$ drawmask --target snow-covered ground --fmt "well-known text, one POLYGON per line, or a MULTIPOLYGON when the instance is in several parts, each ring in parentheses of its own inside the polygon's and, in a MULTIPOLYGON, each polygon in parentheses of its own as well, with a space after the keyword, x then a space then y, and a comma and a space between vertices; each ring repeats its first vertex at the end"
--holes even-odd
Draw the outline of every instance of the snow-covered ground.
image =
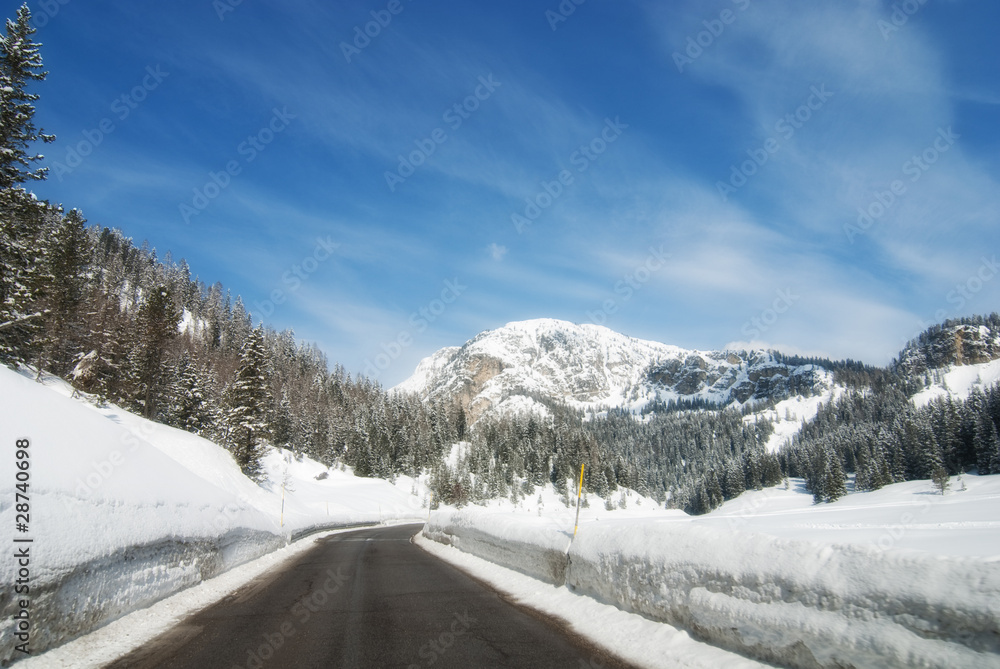
POLYGON ((925 406, 935 398, 948 396, 959 399, 966 399, 975 387, 984 390, 1000 382, 1000 359, 986 363, 960 366, 954 366, 945 372, 941 383, 936 382, 915 395, 913 401, 919 407, 925 406))
POLYGON ((871 492, 854 492, 829 504, 814 505, 801 479, 792 479, 788 491, 782 485, 760 491, 751 491, 725 503, 710 514, 695 518, 691 522, 716 528, 761 533, 776 537, 832 544, 857 544, 881 550, 919 551, 944 556, 971 557, 1000 562, 1000 475, 980 476, 966 475, 949 479, 951 488, 943 497, 929 481, 912 481, 895 484, 871 492))
MULTIPOLYGON (((542 514, 470 508, 432 513, 424 535, 485 560, 469 560, 452 548, 434 549, 505 589, 508 578, 491 563, 516 569, 523 580, 509 591, 533 605, 546 598, 545 610, 567 618, 583 632, 618 653, 637 621, 579 607, 577 595, 588 594, 605 603, 690 630, 714 643, 792 666, 949 667, 1000 667, 1000 476, 965 476, 943 497, 927 481, 900 483, 875 492, 853 493, 832 504, 815 505, 799 480, 789 486, 750 492, 701 518, 664 510, 644 518, 638 509, 628 518, 591 508, 583 514, 578 535, 569 548, 574 524, 572 510, 542 508, 542 514)), ((644 666, 713 666, 675 630, 664 633, 685 651, 688 664, 672 665, 671 645, 637 644, 647 654, 644 666)))
POLYGON ((760 411, 744 417, 744 423, 755 422, 761 419, 772 421, 773 431, 765 446, 766 450, 773 453, 777 451, 797 434, 805 423, 815 418, 821 404, 828 404, 842 394, 843 387, 833 385, 831 380, 830 386, 820 394, 810 397, 796 396, 778 402, 774 408, 760 411))
MULTIPOLYGON (((318 463, 274 449, 264 461, 269 480, 261 487, 244 477, 226 449, 190 433, 153 423, 113 406, 98 407, 84 399, 72 398, 72 388, 54 377, 37 384, 29 370, 19 373, 0 365, 0 404, 3 408, 0 437, 6 456, 0 460, 0 521, 9 545, 29 551, 31 634, 31 651, 41 651, 285 545, 291 533, 316 526, 424 517, 422 484, 402 477, 394 485, 382 480, 356 478, 348 471, 330 470, 318 463), (27 487, 17 491, 15 442, 28 438, 27 487), (16 516, 27 508, 28 521, 16 516), (14 539, 31 539, 31 543, 12 543, 14 539), (16 530, 21 521, 27 531, 16 530)), ((0 561, 0 635, 10 640, 20 598, 13 595, 19 564, 12 558, 0 561)), ((9 659, 15 651, 5 642, 0 661, 9 659)))

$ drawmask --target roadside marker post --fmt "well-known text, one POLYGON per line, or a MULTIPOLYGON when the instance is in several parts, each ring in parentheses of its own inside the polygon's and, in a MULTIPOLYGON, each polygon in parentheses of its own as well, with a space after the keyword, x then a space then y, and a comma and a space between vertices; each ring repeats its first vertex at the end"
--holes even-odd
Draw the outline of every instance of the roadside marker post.
POLYGON ((583 462, 581 466, 579 483, 578 488, 578 498, 576 514, 576 519, 574 529, 574 533, 573 535, 575 539, 577 532, 578 528, 582 494, 582 488, 585 464, 583 462))

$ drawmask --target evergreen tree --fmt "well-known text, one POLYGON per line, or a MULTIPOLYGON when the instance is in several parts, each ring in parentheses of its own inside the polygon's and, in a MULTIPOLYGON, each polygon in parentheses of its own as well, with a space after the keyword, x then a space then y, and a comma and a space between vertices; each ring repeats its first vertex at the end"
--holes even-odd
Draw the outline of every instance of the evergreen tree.
POLYGON ((947 470, 942 465, 938 465, 932 472, 931 478, 936 488, 937 488, 943 496, 950 487, 950 480, 947 470))
POLYGON ((914 472, 914 477, 920 479, 928 479, 932 477, 933 472, 939 468, 943 468, 944 460, 941 448, 930 425, 928 413, 920 413, 915 420, 916 437, 917 467, 914 472))
POLYGON ((170 419, 172 424, 181 429, 197 434, 210 431, 214 422, 205 381, 203 379, 203 373, 186 353, 178 364, 177 382, 174 387, 174 397, 170 412, 170 419))
POLYGON ((44 80, 47 74, 43 69, 43 63, 38 43, 34 42, 31 37, 36 31, 31 24, 31 12, 25 3, 18 9, 16 19, 7 19, 6 34, 0 41, 0 149, 0 190, 9 190, 29 180, 40 180, 46 178, 47 168, 33 168, 32 164, 41 161, 43 156, 29 153, 30 145, 40 140, 45 144, 54 141, 55 137, 47 134, 36 128, 33 121, 35 112, 33 103, 38 100, 38 95, 27 91, 30 83, 44 80))
POLYGON ((728 461, 726 465, 722 481, 723 493, 725 499, 729 500, 737 497, 745 491, 746 486, 743 469, 737 460, 733 459, 728 461))
POLYGON ((974 443, 976 455, 976 464, 980 475, 1000 474, 1000 440, 993 421, 987 416, 979 419, 975 424, 974 443))
POLYGON ((164 373, 164 363, 168 343, 178 335, 178 325, 182 316, 174 304, 172 296, 168 288, 162 285, 152 289, 143 302, 137 315, 136 334, 130 358, 130 378, 132 382, 132 396, 145 417, 150 419, 155 418, 159 399, 168 379, 164 373))
POLYGON ((812 489, 814 497, 814 502, 832 502, 846 494, 846 477, 839 458, 831 447, 821 448, 817 476, 812 489))
POLYGON ((267 437, 267 407, 269 403, 267 384, 267 356, 264 346, 262 326, 259 326, 250 332, 240 351, 239 367, 229 395, 229 409, 227 417, 229 432, 227 441, 237 463, 245 475, 258 482, 262 481, 261 459, 263 454, 263 442, 267 437))
POLYGON ((59 375, 64 375, 69 371, 73 357, 79 350, 83 337, 83 321, 81 309, 86 293, 86 271, 90 256, 89 242, 84 225, 86 221, 77 209, 60 219, 51 237, 47 240, 44 256, 44 273, 46 284, 39 292, 39 309, 45 314, 38 333, 39 371, 45 369, 59 375))
MULTIPOLYGON (((36 336, 41 318, 45 315, 38 307, 38 293, 44 282, 39 276, 42 271, 40 244, 44 237, 45 221, 49 213, 47 207, 19 189, 0 189, 0 362, 27 362, 31 359, 30 343, 36 336)), ((0 145, 0 154, 6 149, 0 145)))
POLYGON ((292 440, 293 431, 292 414, 292 407, 287 393, 287 389, 282 389, 281 399, 270 421, 270 431, 274 444, 280 446, 287 446, 292 440))

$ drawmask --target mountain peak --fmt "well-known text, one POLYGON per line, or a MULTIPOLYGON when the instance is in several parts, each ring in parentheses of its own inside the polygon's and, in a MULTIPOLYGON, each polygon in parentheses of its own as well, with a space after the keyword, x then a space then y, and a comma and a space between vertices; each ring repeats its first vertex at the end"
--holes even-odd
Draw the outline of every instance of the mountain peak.
POLYGON ((705 352, 633 338, 596 324, 577 324, 548 318, 511 322, 497 329, 482 332, 460 347, 447 347, 422 360, 413 375, 394 390, 415 393, 423 398, 460 402, 474 420, 491 411, 518 411, 527 408, 543 414, 546 410, 538 399, 549 399, 585 410, 619 407, 638 409, 654 400, 699 400, 721 405, 808 392, 830 383, 829 373, 811 365, 795 366, 778 363, 768 352, 705 352))

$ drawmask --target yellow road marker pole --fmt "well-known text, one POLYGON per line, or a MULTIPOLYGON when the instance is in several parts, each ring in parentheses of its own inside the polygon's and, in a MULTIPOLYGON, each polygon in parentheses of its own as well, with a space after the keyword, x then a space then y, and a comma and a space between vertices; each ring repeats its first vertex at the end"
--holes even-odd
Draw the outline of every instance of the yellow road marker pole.
POLYGON ((579 517, 581 504, 582 494, 582 488, 584 472, 584 468, 585 464, 581 464, 580 476, 578 488, 578 500, 576 514, 576 518, 573 537, 574 535, 574 539, 577 533, 579 521, 579 517))

